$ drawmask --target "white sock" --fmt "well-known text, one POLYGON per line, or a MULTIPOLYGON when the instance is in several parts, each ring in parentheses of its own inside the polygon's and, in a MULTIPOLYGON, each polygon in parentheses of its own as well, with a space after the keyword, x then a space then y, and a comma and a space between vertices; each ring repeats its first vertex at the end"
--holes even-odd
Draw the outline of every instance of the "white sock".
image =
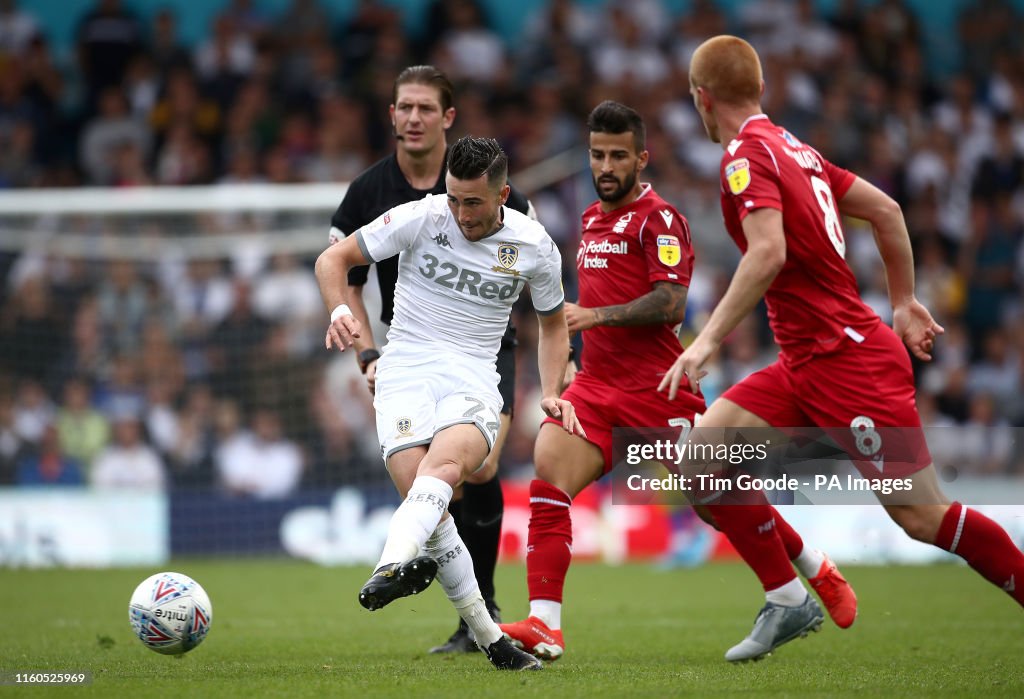
POLYGON ((766 597, 767 601, 778 605, 795 607, 803 603, 808 596, 808 592, 797 576, 793 580, 777 588, 766 592, 766 597))
POLYGON ((437 579, 444 589, 446 594, 451 601, 462 600, 480 592, 475 576, 472 559, 457 530, 454 520, 450 517, 438 524, 434 532, 424 545, 424 554, 429 556, 438 563, 437 579))
POLYGON ((810 578, 814 577, 818 574, 825 559, 823 554, 820 550, 814 549, 804 546, 800 554, 792 562, 805 578, 810 578))
POLYGON ((473 633, 477 644, 481 649, 485 649, 504 636, 501 630, 491 617, 478 588, 474 596, 465 598, 461 600, 453 600, 453 604, 460 616, 466 623, 473 633))
POLYGON ((460 616, 473 632, 478 645, 482 648, 486 648, 501 638, 502 633, 489 614, 479 589, 470 555, 458 532, 453 519, 449 517, 440 522, 424 546, 424 552, 438 563, 437 579, 460 616))
POLYGON ((395 512, 390 522, 387 540, 375 570, 384 565, 398 562, 403 563, 417 556, 420 550, 434 531, 447 508, 453 493, 452 487, 442 480, 428 476, 418 476, 414 481, 405 500, 395 512))
POLYGON ((542 621, 552 630, 559 630, 562 604, 551 600, 530 600, 530 616, 534 616, 542 621))

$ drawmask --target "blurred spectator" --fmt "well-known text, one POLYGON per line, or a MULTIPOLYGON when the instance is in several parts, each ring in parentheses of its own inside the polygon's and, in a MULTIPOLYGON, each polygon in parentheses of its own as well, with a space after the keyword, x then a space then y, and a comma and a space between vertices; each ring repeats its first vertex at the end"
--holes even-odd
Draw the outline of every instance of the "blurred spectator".
POLYGON ((13 426, 16 434, 24 442, 32 444, 38 444, 47 428, 55 418, 55 407, 42 385, 36 381, 24 379, 19 381, 13 407, 13 426))
POLYGON ((95 401, 98 408, 108 419, 112 420, 121 415, 142 416, 145 405, 144 388, 139 379, 138 362, 138 355, 129 355, 125 354, 114 357, 108 379, 97 384, 95 401))
POLYGON ((669 64, 659 47, 645 39, 635 19, 619 5, 614 5, 610 10, 609 18, 605 25, 612 31, 602 33, 598 39, 590 48, 591 57, 597 77, 603 82, 615 85, 627 83, 643 86, 648 86, 658 83, 668 75, 669 64))
POLYGON ((208 146, 198 138, 189 124, 176 123, 170 129, 158 153, 155 171, 157 183, 164 185, 192 185, 209 183, 213 176, 213 164, 208 146))
POLYGON ((1002 475, 1009 468, 1014 439, 1013 432, 1007 421, 999 415, 994 397, 987 393, 978 393, 971 398, 969 406, 968 420, 958 431, 961 462, 969 467, 974 475, 1002 475))
POLYGON ((120 147, 133 144, 144 157, 148 153, 151 141, 151 135, 145 123, 130 114, 126 99, 119 86, 112 86, 104 89, 100 95, 97 116, 84 127, 80 149, 80 163, 94 185, 110 185, 114 183, 117 170, 116 156, 120 147))
POLYGON ((18 455, 22 449, 22 439, 18 436, 14 423, 13 401, 11 396, 7 395, 5 391, 0 391, 0 485, 13 484, 15 479, 16 461, 18 455))
POLYGON ((249 75, 253 70, 256 60, 255 44, 250 34, 240 31, 228 14, 220 14, 214 18, 211 32, 208 38, 201 43, 195 53, 194 61, 198 74, 203 81, 212 82, 225 77, 242 78, 249 75))
POLYGON ((18 7, 16 0, 0 0, 0 52, 15 56, 21 55, 27 48, 31 40, 37 36, 39 29, 36 19, 26 11, 18 7))
POLYGON ((324 311, 316 279, 311 269, 300 264, 294 255, 279 253, 272 258, 271 269, 260 277, 255 286, 253 296, 253 308, 260 317, 283 326, 289 337, 289 350, 292 355, 302 357, 308 355, 321 338, 324 311))
POLYGON ((36 275, 26 280, 9 300, 0 317, 0 362, 15 376, 40 380, 46 377, 64 346, 64 330, 53 306, 50 291, 45 279, 36 275))
POLYGON ((359 104, 342 97, 326 99, 321 113, 323 122, 317 134, 317 148, 299 169, 304 179, 311 182, 349 182, 371 164, 372 153, 366 140, 360 136, 365 130, 365 112, 359 104))
POLYGON ((225 319, 214 328, 211 335, 207 358, 210 369, 210 381, 219 395, 243 395, 246 382, 260 370, 260 350, 269 332, 271 324, 253 313, 250 285, 243 281, 236 281, 234 288, 234 302, 231 310, 225 319))
POLYGON ((1014 274, 1014 249, 1020 237, 1020 224, 1015 221, 1004 196, 1004 203, 994 205, 983 199, 975 199, 971 208, 970 234, 960 252, 959 272, 968 281, 965 320, 973 337, 980 338, 988 331, 997 327, 1001 322, 1006 305, 1016 290, 1014 274))
POLYGON ((16 482, 22 486, 62 485, 73 486, 85 484, 81 464, 73 458, 62 453, 57 428, 53 425, 48 425, 44 432, 38 445, 28 450, 18 458, 16 482))
MULTIPOLYGON (((196 136, 205 140, 212 140, 218 135, 221 128, 221 107, 214 101, 206 98, 201 94, 194 75, 186 66, 172 70, 167 79, 162 93, 152 111, 149 119, 155 135, 163 142, 174 127, 188 126, 196 136)), ((224 98, 230 99, 233 92, 224 98)))
POLYGON ((297 446, 283 437, 279 417, 271 410, 257 409, 251 419, 252 432, 236 436, 218 449, 215 459, 220 483, 229 493, 260 499, 273 499, 287 496, 297 490, 302 476, 303 460, 301 452, 297 446))
POLYGON ((157 452, 142 440, 142 428, 137 416, 126 414, 120 414, 113 417, 112 441, 97 457, 90 471, 89 482, 93 488, 104 489, 163 490, 166 484, 165 467, 157 452))
POLYGON ((213 438, 214 398, 209 386, 204 384, 195 384, 187 392, 182 407, 174 416, 173 440, 164 446, 172 481, 177 486, 193 487, 210 486, 213 482, 213 438))
POLYGON ((119 86, 130 61, 142 47, 143 37, 142 28, 134 14, 122 7, 121 0, 97 0, 96 5, 81 18, 76 32, 79 64, 85 78, 89 95, 93 98, 97 97, 104 88, 119 86))
POLYGON ((60 442, 61 451, 70 458, 76 461, 82 468, 87 469, 101 450, 107 445, 110 433, 110 427, 105 417, 91 405, 89 386, 81 379, 71 379, 64 385, 62 402, 57 412, 55 422, 60 442))
POLYGON ((486 25, 481 7, 475 0, 442 0, 441 5, 445 18, 437 35, 440 39, 434 50, 433 64, 445 71, 453 81, 466 80, 472 82, 490 83, 498 80, 501 74, 506 71, 504 45, 500 37, 486 25))
POLYGON ((153 17, 148 49, 149 54, 154 62, 162 81, 166 79, 172 70, 180 67, 191 68, 191 57, 178 35, 178 25, 177 16, 171 8, 164 8, 157 11, 153 17))
POLYGON ((997 329, 988 333, 983 339, 982 354, 981 361, 972 365, 968 372, 967 385, 971 394, 986 394, 995 402, 1001 413, 1005 413, 1005 409, 1016 394, 1022 377, 1021 368, 1021 358, 1014 350, 1005 331, 997 329))
POLYGON ((138 275, 136 264, 133 260, 114 260, 107 263, 107 272, 99 288, 97 296, 102 334, 106 341, 108 349, 114 354, 131 353, 138 350, 141 338, 141 330, 146 317, 147 307, 146 290, 138 275))
POLYGON ((972 187, 972 193, 976 199, 994 199, 1000 194, 1012 197, 1024 183, 1024 157, 1017 147, 1013 137, 1013 120, 1011 115, 1003 112, 995 118, 992 147, 990 153, 981 159, 975 172, 972 187))

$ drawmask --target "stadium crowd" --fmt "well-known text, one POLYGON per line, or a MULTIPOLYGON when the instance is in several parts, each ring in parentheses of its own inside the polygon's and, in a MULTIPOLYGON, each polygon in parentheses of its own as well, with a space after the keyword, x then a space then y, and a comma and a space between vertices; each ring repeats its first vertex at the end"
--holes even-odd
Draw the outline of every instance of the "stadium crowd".
MULTIPOLYGON (((399 9, 364 0, 347 23, 335 24, 316 0, 294 0, 282 15, 267 13, 251 0, 230 0, 200 42, 187 46, 178 38, 174 9, 141 17, 127 0, 99 0, 80 17, 72 60, 60 61, 30 3, 0 0, 0 188, 326 182, 346 182, 394 147, 386 118, 394 77, 406 66, 427 61, 443 69, 458 85, 457 117, 449 139, 468 133, 499 138, 516 172, 585 144, 584 115, 606 97, 631 105, 646 117, 651 158, 647 179, 690 220, 697 260, 688 300, 687 328, 696 328, 721 296, 737 257, 720 221, 717 183, 721 148, 707 141, 686 89, 688 57, 704 37, 728 31, 750 38, 766 61, 766 110, 776 123, 793 128, 837 164, 855 170, 902 203, 916 256, 918 296, 945 328, 932 364, 917 366, 919 406, 937 463, 980 474, 1024 475, 1024 451, 1013 436, 1024 420, 1024 19, 1009 1, 977 0, 957 18, 960 64, 948 74, 928 63, 920 20, 902 0, 842 1, 826 16, 811 1, 755 0, 732 14, 705 0, 674 17, 656 0, 585 4, 553 0, 509 37, 474 0, 436 0, 419 37, 407 36, 399 9)), ((293 256, 91 261, 1 247, 0 262, 0 483, 88 483, 100 487, 214 487, 249 497, 273 498, 308 487, 383 480, 367 391, 353 359, 328 355, 321 346, 325 321, 309 257, 293 256)), ((579 215, 593 195, 582 153, 579 175, 528 193, 562 252, 571 299, 579 215)), ((734 382, 770 361, 776 352, 762 312, 749 318, 729 339, 702 386, 709 401, 734 382)), ((858 275, 864 298, 889 322, 888 296, 869 230, 847 221, 848 261, 858 275)), ((520 410, 504 455, 506 470, 529 463, 540 415, 534 415, 533 351, 521 351, 520 410)), ((276 217, 196 218, 197 231, 275 230, 276 217)), ((533 346, 537 325, 525 309, 518 323, 521 345, 533 346)))

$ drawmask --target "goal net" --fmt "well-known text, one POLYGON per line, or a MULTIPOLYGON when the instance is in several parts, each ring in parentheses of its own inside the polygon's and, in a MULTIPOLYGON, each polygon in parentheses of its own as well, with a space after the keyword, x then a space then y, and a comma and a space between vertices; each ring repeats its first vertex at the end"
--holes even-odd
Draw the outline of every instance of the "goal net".
MULTIPOLYGON (((237 185, 210 187, 18 191, 0 195, 0 276, 3 280, 0 325, 0 485, 79 485, 91 490, 124 489, 168 494, 171 549, 174 553, 278 550, 280 517, 298 502, 324 504, 339 487, 354 486, 362 493, 390 494, 390 483, 380 461, 371 398, 350 354, 328 353, 322 344, 326 318, 313 271, 314 259, 326 247, 330 218, 345 192, 344 184, 283 186, 237 185)), ((366 290, 372 314, 376 284, 372 278, 366 290)))

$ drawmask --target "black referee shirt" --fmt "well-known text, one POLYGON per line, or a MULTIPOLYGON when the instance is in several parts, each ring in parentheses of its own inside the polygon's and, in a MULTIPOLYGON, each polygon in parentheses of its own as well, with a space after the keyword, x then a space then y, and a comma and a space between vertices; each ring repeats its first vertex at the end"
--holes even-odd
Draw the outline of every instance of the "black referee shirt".
MULTIPOLYGON (((423 198, 429 194, 446 194, 445 179, 446 169, 442 168, 434 187, 428 190, 417 189, 411 186, 399 168, 396 154, 392 153, 371 166, 352 181, 341 203, 331 219, 331 226, 343 232, 347 236, 396 206, 423 198)), ((377 274, 382 302, 381 321, 390 325, 394 312, 394 299, 398 273, 398 255, 376 262, 377 274)), ((513 187, 506 203, 508 207, 527 215, 529 205, 527 197, 513 187)), ((350 285, 361 286, 367 283, 369 266, 360 266, 349 270, 348 281, 350 285)), ((514 342, 514 331, 510 324, 502 344, 514 342)))

